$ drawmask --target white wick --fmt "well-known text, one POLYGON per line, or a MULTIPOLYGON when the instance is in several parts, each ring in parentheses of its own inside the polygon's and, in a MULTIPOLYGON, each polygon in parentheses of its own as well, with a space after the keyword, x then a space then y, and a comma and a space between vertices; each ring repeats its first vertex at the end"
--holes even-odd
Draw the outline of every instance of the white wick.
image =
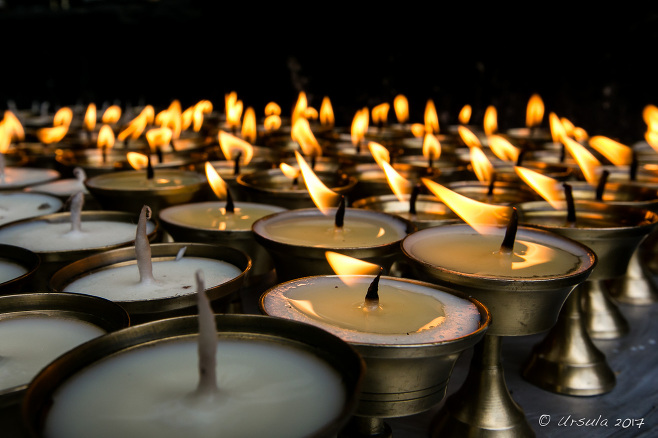
POLYGON ((5 183, 5 158, 3 153, 0 153, 0 182, 5 183))
POLYGON ((151 218, 151 209, 146 205, 144 205, 141 210, 137 227, 135 241, 135 249, 137 264, 140 276, 140 283, 149 283, 157 281, 153 276, 150 244, 148 240, 146 229, 147 220, 151 218))
POLYGON ((86 174, 83 168, 79 167, 75 167, 72 172, 75 177, 76 180, 82 183, 86 180, 86 174))
POLYGON ((81 215, 84 203, 84 195, 82 192, 78 192, 69 198, 70 206, 71 228, 70 232, 81 232, 81 215))
POLYGON ((216 378, 216 355, 218 338, 216 324, 213 311, 212 311, 209 300, 205 291, 204 279, 202 271, 198 270, 196 274, 199 335, 198 334, 199 379, 197 387, 192 397, 197 400, 201 399, 212 401, 219 390, 218 389, 216 378))
POLYGON ((185 247, 180 248, 176 256, 175 261, 178 261, 182 259, 186 251, 187 247, 188 246, 183 246, 185 247))

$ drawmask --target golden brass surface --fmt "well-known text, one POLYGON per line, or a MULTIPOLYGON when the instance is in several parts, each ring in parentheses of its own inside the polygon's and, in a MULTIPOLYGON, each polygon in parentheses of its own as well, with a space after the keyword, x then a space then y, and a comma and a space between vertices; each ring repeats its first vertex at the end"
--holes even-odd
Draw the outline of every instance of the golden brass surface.
POLYGON ((391 214, 398 215, 410 221, 417 229, 421 229, 461 220, 457 215, 437 198, 431 195, 420 194, 418 197, 415 205, 417 213, 416 215, 409 214, 411 195, 401 195, 402 201, 394 194, 387 195, 375 196, 360 199, 352 203, 352 208, 361 208, 385 212, 391 214))
POLYGON ((0 244, 0 258, 12 263, 16 263, 27 270, 25 273, 15 278, 7 280, 0 284, 0 295, 17 293, 22 291, 37 273, 41 264, 41 258, 34 252, 24 248, 11 245, 0 244))
POLYGON ((577 396, 591 396, 606 393, 612 390, 616 383, 616 376, 607 363, 605 355, 594 345, 588 333, 582 310, 582 298, 587 286, 584 284, 577 287, 571 294, 562 310, 555 326, 541 342, 534 347, 533 351, 522 372, 524 378, 535 385, 546 390, 556 393, 577 396))
POLYGON ((629 324, 628 322, 612 299, 603 280, 591 280, 586 282, 582 285, 583 303, 584 315, 588 332, 593 339, 612 339, 624 336, 629 332, 629 324))

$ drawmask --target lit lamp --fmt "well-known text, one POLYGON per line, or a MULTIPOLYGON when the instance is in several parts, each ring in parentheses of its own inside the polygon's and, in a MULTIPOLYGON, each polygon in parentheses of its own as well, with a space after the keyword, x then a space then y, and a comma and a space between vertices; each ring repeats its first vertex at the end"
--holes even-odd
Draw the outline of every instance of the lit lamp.
POLYGON ((545 143, 550 142, 552 138, 549 131, 541 128, 541 124, 543 120, 545 108, 543 100, 539 94, 532 94, 528 101, 526 109, 526 120, 525 127, 521 128, 514 128, 507 130, 506 134, 512 139, 521 144, 523 148, 528 150, 541 149, 545 143))
POLYGON ((469 374, 463 386, 447 400, 433 426, 432 435, 437 437, 446 435, 465 436, 532 436, 533 432, 521 408, 514 402, 506 386, 501 360, 501 341, 504 336, 520 336, 540 333, 549 329, 554 325, 563 304, 575 286, 586 279, 596 264, 596 255, 584 245, 551 232, 529 227, 519 227, 515 208, 484 204, 465 197, 428 180, 423 180, 428 187, 468 223, 445 225, 420 230, 410 234, 402 241, 402 251, 421 279, 457 289, 480 300, 492 313, 492 323, 483 341, 476 346, 469 374))

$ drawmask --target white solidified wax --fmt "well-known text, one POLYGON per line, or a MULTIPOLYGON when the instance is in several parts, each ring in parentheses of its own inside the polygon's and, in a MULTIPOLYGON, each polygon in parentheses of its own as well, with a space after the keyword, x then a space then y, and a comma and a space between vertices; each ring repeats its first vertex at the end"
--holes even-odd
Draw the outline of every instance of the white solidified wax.
POLYGON ((273 437, 306 437, 336 418, 346 400, 340 377, 332 368, 312 355, 276 342, 220 339, 217 346, 216 367, 218 394, 214 399, 190 401, 188 397, 195 390, 198 380, 197 338, 186 340, 162 342, 112 355, 92 365, 65 382, 54 394, 53 403, 45 422, 44 437, 89 438, 129 437, 188 438, 228 437, 234 438, 273 437))
POLYGON ((502 235, 479 235, 475 231, 469 232, 455 231, 443 232, 437 228, 422 230, 417 236, 423 235, 426 237, 407 240, 402 245, 405 250, 416 258, 434 266, 461 273, 504 278, 529 278, 552 277, 559 275, 565 275, 574 271, 583 264, 581 258, 565 249, 560 248, 557 239, 554 245, 533 241, 519 237, 515 240, 513 254, 500 254, 499 250, 503 239, 502 235))
POLYGON ((226 282, 240 275, 242 271, 237 267, 225 261, 187 256, 177 260, 153 260, 152 265, 155 282, 141 282, 138 268, 136 264, 122 265, 113 266, 76 279, 63 289, 67 292, 82 293, 101 297, 113 301, 136 301, 154 299, 167 298, 196 293, 194 282, 194 271, 203 270, 207 288, 211 288, 226 282))
POLYGON ((28 383, 43 367, 60 355, 84 342, 106 333, 102 329, 90 323, 80 320, 38 315, 0 319, 0 390, 10 388, 28 383))
POLYGON ((153 179, 148 179, 146 175, 146 171, 128 171, 111 173, 97 176, 87 181, 97 189, 109 190, 149 191, 155 189, 159 189, 181 187, 193 184, 199 184, 204 181, 201 175, 190 172, 180 172, 173 170, 165 170, 159 171, 155 170, 153 179))
MULTIPOLYGON (((135 240, 136 224, 116 221, 94 220, 82 220, 80 231, 71 231, 71 222, 54 223, 47 221, 36 220, 9 226, 0 230, 0 243, 22 247, 35 252, 49 252, 79 250, 99 248, 130 242, 135 240)), ((149 223, 150 229, 153 230, 153 223, 149 223)))
POLYGON ((258 219, 273 213, 286 210, 280 207, 253 203, 246 203, 238 202, 234 204, 235 208, 233 212, 227 212, 225 206, 226 202, 205 202, 201 203, 186 204, 167 208, 161 211, 159 215, 162 220, 181 226, 211 230, 217 230, 250 231, 254 222, 258 219))
POLYGON ((466 336, 479 329, 480 313, 476 306, 470 301, 437 289, 418 284, 386 278, 380 278, 378 291, 379 303, 377 308, 368 310, 364 305, 364 299, 369 286, 374 277, 368 276, 345 277, 346 281, 337 276, 316 276, 290 281, 269 290, 263 297, 263 307, 266 314, 304 322, 318 326, 351 343, 372 344, 416 344, 440 342, 466 336))
POLYGON ((5 194, 0 194, 0 225, 19 220, 57 212, 62 208, 63 203, 58 199, 51 196, 34 193, 9 193, 5 194))
POLYGON ((53 180, 59 177, 59 173, 57 171, 50 169, 15 167, 5 167, 3 176, 0 176, 0 188, 25 187, 25 186, 37 184, 53 180))
POLYGON ((72 195, 79 192, 88 193, 87 189, 83 182, 77 179, 71 178, 67 179, 63 179, 47 183, 32 186, 26 189, 27 192, 36 192, 45 193, 57 196, 61 196, 72 195))
POLYGON ((344 226, 339 228, 335 226, 335 215, 323 215, 318 210, 317 214, 296 214, 297 210, 280 213, 271 219, 264 219, 258 232, 269 239, 279 242, 294 245, 315 247, 338 248, 373 247, 389 244, 400 240, 406 236, 406 229, 401 222, 391 216, 374 211, 351 209, 347 209, 344 220, 344 226))
POLYGON ((26 267, 18 263, 5 259, 0 259, 0 283, 3 283, 12 280, 21 276, 28 272, 26 267))

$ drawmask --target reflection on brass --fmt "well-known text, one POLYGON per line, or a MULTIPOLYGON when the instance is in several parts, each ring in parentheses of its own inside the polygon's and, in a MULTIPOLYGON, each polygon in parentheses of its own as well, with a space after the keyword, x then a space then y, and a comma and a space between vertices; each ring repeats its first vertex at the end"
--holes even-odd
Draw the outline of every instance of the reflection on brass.
POLYGON ((36 274, 41 264, 41 259, 36 253, 24 248, 11 245, 0 244, 0 258, 12 263, 15 263, 26 269, 25 273, 15 278, 6 281, 0 284, 0 295, 21 292, 28 283, 36 274))
POLYGON ((649 305, 658 301, 658 292, 654 283, 650 281, 651 272, 648 272, 643 268, 641 259, 642 249, 640 246, 635 252, 631 258, 625 275, 609 281, 608 286, 610 293, 615 300, 626 304, 639 305, 649 305))
POLYGON ((567 301, 561 313, 555 326, 540 344, 534 346, 532 355, 523 370, 523 377, 530 382, 543 389, 557 393, 576 396, 591 396, 606 393, 612 390, 615 385, 615 375, 608 365, 605 356, 592 342, 587 332, 585 321, 582 316, 581 305, 583 291, 587 286, 581 285, 575 289, 567 301))
POLYGON ((612 300, 605 285, 602 280, 593 280, 585 282, 583 286, 583 306, 587 329, 589 334, 592 339, 613 339, 621 337, 625 335, 629 332, 629 324, 617 306, 612 300))

